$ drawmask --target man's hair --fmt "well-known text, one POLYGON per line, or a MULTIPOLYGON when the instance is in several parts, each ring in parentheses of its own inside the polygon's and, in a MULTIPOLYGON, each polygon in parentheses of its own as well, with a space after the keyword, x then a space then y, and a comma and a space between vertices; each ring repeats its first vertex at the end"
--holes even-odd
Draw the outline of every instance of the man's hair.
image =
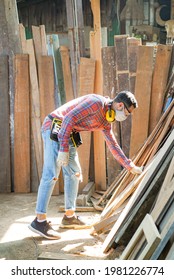
POLYGON ((138 107, 138 103, 133 93, 132 93, 128 91, 122 91, 120 92, 119 92, 117 96, 113 99, 113 102, 117 102, 117 103, 121 102, 124 103, 127 108, 131 107, 133 104, 134 108, 137 108, 138 107))

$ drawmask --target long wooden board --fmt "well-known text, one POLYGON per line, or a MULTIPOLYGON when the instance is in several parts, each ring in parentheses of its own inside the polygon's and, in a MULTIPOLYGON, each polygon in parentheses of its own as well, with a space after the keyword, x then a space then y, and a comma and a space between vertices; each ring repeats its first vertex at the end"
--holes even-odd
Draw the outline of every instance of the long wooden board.
POLYGON ((25 193, 30 192, 30 110, 29 103, 30 105, 29 96, 29 62, 28 55, 15 55, 15 69, 16 73, 15 80, 15 92, 14 115, 14 192, 20 192, 25 193))
MULTIPOLYGON (((101 48, 101 28, 100 7, 100 0, 91 0, 91 7, 93 15, 93 19, 94 31, 90 33, 90 57, 96 61, 95 82, 94 87, 94 91, 95 93, 103 95, 103 84, 102 69, 101 48)), ((104 143, 103 135, 98 131, 97 131, 93 133, 94 139, 94 169, 95 179, 96 189, 99 189, 106 190, 106 172, 105 151, 105 141, 104 143)))
POLYGON ((150 102, 150 106, 149 129, 149 134, 153 130, 160 118, 162 112, 163 104, 165 96, 165 88, 167 84, 171 56, 172 50, 172 46, 168 45, 158 45, 157 50, 156 59, 154 69, 152 84, 152 90, 150 102))
POLYGON ((26 41, 27 43, 27 51, 29 55, 29 63, 30 83, 31 104, 31 126, 33 135, 34 143, 34 147, 36 159, 37 166, 38 178, 41 178, 42 171, 43 157, 42 142, 40 128, 41 130, 40 111, 40 104, 39 89, 37 71, 35 56, 34 50, 33 41, 32 39, 26 41))
POLYGON ((11 192, 11 172, 10 153, 10 131, 9 120, 10 114, 9 93, 9 84, 8 80, 9 75, 8 70, 8 57, 6 56, 0 56, 0 121, 0 132, 1 130, 0 137, 0 153, 1 157, 0 166, 0 192, 11 192))
POLYGON ((57 108, 55 108, 54 91, 54 77, 53 60, 52 56, 39 56, 38 59, 38 74, 39 82, 40 102, 40 107, 41 123, 43 122, 45 117, 54 110, 57 108))
POLYGON ((67 46, 60 46, 60 51, 62 63, 63 74, 64 78, 64 86, 65 90, 66 102, 70 101, 70 100, 74 99, 73 85, 72 80, 71 70, 70 66, 70 62, 69 51, 67 46))
MULTIPOLYGON (((93 93, 94 89, 95 66, 95 60, 88 58, 82 58, 80 59, 79 72, 79 84, 78 89, 79 87, 79 91, 78 95, 81 96, 93 93)), ((83 177, 83 181, 80 183, 79 188, 79 193, 86 186, 89 180, 89 174, 90 154, 91 136, 91 132, 81 132, 83 143, 78 149, 79 158, 82 170, 83 177)))
POLYGON ((153 70, 153 47, 149 46, 139 46, 138 58, 137 71, 135 87, 135 96, 138 102, 138 107, 133 114, 132 119, 131 139, 130 144, 130 157, 133 157, 136 153, 141 147, 147 138, 148 136, 149 116, 150 104, 151 90, 151 86, 153 70), (146 108, 143 107, 146 106, 146 108))
MULTIPOLYGON (((115 48, 114 46, 112 47, 103 47, 102 50, 102 58, 103 78, 103 94, 104 96, 108 96, 112 99, 115 97, 116 93, 116 83, 117 85, 116 78, 116 69, 115 52, 115 48)), ((108 148, 106 146, 106 154, 107 154, 106 158, 107 164, 107 181, 109 186, 111 185, 115 177, 118 175, 122 168, 118 162, 117 162, 108 148)), ((112 123, 112 129, 119 144, 120 144, 120 128, 117 122, 112 123)))

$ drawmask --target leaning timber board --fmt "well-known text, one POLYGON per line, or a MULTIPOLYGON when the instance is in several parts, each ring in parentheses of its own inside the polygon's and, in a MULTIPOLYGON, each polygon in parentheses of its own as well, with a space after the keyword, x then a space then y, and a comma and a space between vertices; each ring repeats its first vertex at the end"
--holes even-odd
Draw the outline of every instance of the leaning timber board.
POLYGON ((171 56, 172 50, 172 46, 166 45, 158 45, 154 69, 152 84, 152 89, 150 102, 150 106, 149 129, 149 133, 152 132, 160 118, 162 112, 163 104, 165 96, 165 89, 167 82, 171 56))
POLYGON ((57 108, 55 108, 54 91, 54 77, 53 60, 52 56, 39 56, 38 59, 38 72, 39 82, 40 102, 40 106, 41 122, 43 123, 45 117, 54 110, 57 108))
POLYGON ((166 152, 167 154, 171 149, 174 143, 174 132, 173 130, 171 134, 168 138, 163 146, 155 157, 151 163, 151 167, 146 175, 140 183, 138 187, 131 197, 128 203, 110 232, 106 238, 103 244, 103 251, 106 252, 110 249, 115 241, 115 239, 121 229, 121 227, 127 218, 130 213, 130 212, 135 204, 137 200, 141 196, 143 189, 147 186, 149 181, 154 177, 154 173, 156 173, 159 169, 159 165, 161 165, 163 160, 166 156, 166 152))
MULTIPOLYGON (((124 90, 129 90, 129 71, 128 66, 129 68, 128 61, 128 48, 127 41, 128 35, 116 35, 114 36, 115 54, 116 74, 116 92, 118 93, 124 90)), ((131 126, 131 119, 129 116, 124 122, 120 122, 119 124, 120 128, 120 144, 126 156, 129 157, 130 136, 131 126)))
POLYGON ((132 127, 131 131, 130 150, 130 157, 133 157, 136 153, 142 146, 148 136, 149 114, 150 107, 151 87, 152 78, 153 70, 153 47, 149 46, 139 46, 138 56, 137 71, 135 87, 135 96, 138 102, 138 109, 135 110, 132 116, 132 127))
POLYGON ((33 135, 34 144, 34 148, 36 160, 36 162, 38 177, 39 178, 41 177, 43 160, 42 140, 41 135, 40 128, 41 130, 40 110, 39 88, 38 81, 37 70, 35 57, 33 41, 32 39, 26 41, 27 43, 27 51, 29 55, 29 63, 30 83, 30 88, 31 100, 30 98, 31 106, 31 127, 33 135))
MULTIPOLYGON (((115 96, 116 86, 116 72, 115 53, 115 49, 114 45, 109 47, 103 47, 102 50, 102 57, 103 77, 103 92, 104 96, 109 96, 112 100, 115 96)), ((109 149, 108 147, 106 150, 107 155, 106 159, 107 163, 108 181, 108 185, 111 185, 114 180, 114 179, 119 173, 121 169, 122 169, 120 165, 115 159, 109 149)), ((119 144, 120 144, 120 128, 117 122, 112 123, 112 128, 115 136, 119 144)))
MULTIPOLYGON (((95 66, 95 60, 94 60, 90 58, 82 58, 80 59, 79 70, 79 84, 78 88, 79 88, 78 96, 82 96, 88 94, 93 93, 94 89, 95 66)), ((89 180, 89 174, 90 154, 91 134, 91 132, 87 132, 83 131, 81 134, 83 142, 83 146, 82 144, 78 149, 79 158, 82 170, 83 177, 83 181, 80 183, 79 188, 79 193, 86 186, 89 180)))
POLYGON ((73 88, 72 78, 70 64, 70 60, 68 47, 64 46, 60 46, 60 50, 62 65, 64 80, 64 86, 65 90, 66 102, 67 102, 74 99, 74 95, 73 88))
MULTIPOLYGON (((103 82, 102 67, 101 48, 102 44, 101 43, 101 28, 100 7, 100 0, 92 0, 91 3, 91 7, 93 15, 93 21, 94 31, 90 31, 90 57, 96 61, 95 81, 94 88, 94 93, 103 95, 103 82)), ((103 136, 100 131, 96 131, 93 133, 94 145, 94 169, 95 179, 96 189, 99 190, 106 190, 106 172, 105 151, 105 144, 103 136)))
POLYGON ((30 105, 29 98, 29 60, 28 55, 24 54, 22 55, 15 55, 14 61, 15 65, 15 91, 14 114, 14 191, 24 193, 30 192, 30 112, 29 103, 30 105))
MULTIPOLYGON (((45 117, 54 110, 56 109, 55 103, 54 88, 54 74, 53 61, 53 57, 51 56, 39 56, 38 59, 38 72, 39 84, 40 102, 40 106, 41 122, 43 123, 45 117)), ((57 181, 54 190, 53 195, 55 195, 59 194, 59 187, 58 185, 59 181, 57 181)))
POLYGON ((1 157, 0 166, 0 192, 11 192, 11 175, 10 150, 10 131, 9 120, 10 114, 9 93, 9 88, 8 79, 9 75, 8 70, 8 57, 6 56, 0 56, 0 121, 0 132, 1 130, 0 137, 0 153, 1 157))
POLYGON ((123 252, 120 258, 120 259, 124 260, 133 259, 137 259, 141 260, 146 259, 146 260, 150 258, 153 253, 153 252, 157 247, 161 240, 161 237, 151 215, 147 214, 146 215, 141 223, 133 236, 123 252), (145 246, 141 252, 138 251, 136 247, 139 243, 140 239, 142 238, 145 237, 146 241, 147 241, 145 246), (134 252, 135 258, 131 257, 134 252))

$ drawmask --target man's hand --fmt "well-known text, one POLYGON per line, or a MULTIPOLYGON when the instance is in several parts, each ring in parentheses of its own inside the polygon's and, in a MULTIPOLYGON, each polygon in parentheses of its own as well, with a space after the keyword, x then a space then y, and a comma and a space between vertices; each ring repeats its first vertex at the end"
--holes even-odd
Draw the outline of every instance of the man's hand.
POLYGON ((63 166, 67 166, 69 161, 69 152, 59 152, 58 155, 58 159, 57 160, 59 165, 63 166))
POLYGON ((140 167, 136 166, 132 161, 131 165, 132 169, 131 168, 130 172, 135 175, 137 174, 141 174, 143 171, 143 167, 142 166, 140 167))

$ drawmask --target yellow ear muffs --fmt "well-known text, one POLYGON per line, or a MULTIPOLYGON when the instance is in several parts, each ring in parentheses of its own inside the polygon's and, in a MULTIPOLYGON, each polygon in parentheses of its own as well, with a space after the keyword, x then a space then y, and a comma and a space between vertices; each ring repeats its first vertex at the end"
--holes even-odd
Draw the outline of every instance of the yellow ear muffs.
POLYGON ((115 111, 111 109, 109 109, 106 113, 106 119, 108 122, 112 122, 115 121, 115 111))

